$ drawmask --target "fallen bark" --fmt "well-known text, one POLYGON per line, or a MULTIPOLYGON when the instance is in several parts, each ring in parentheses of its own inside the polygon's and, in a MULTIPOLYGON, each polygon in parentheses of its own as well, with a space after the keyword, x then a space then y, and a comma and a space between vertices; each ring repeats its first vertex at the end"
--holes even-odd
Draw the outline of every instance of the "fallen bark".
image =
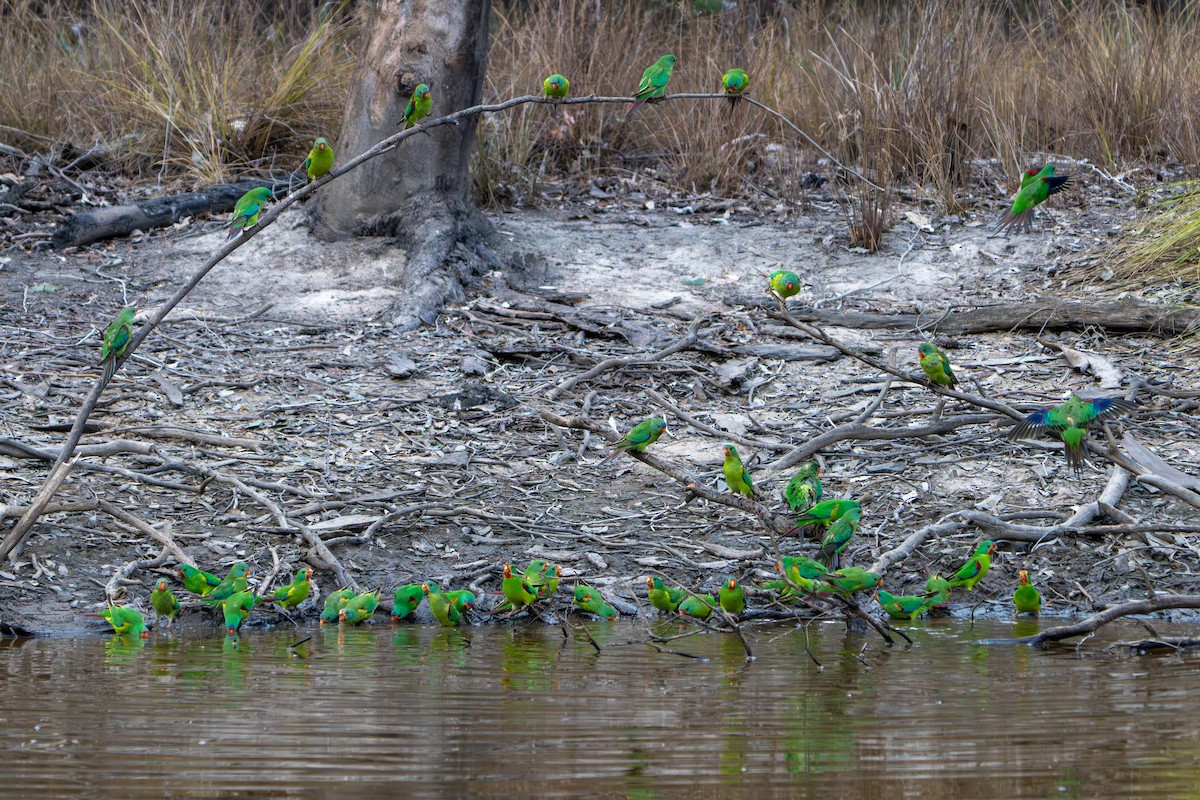
POLYGON ((1043 331, 1077 329, 1093 326, 1120 333, 1150 333, 1163 336, 1176 336, 1200 326, 1200 306, 1170 306, 1129 299, 1108 303, 1065 302, 1052 298, 1047 300, 1034 299, 1018 304, 952 310, 934 323, 930 318, 908 313, 888 314, 858 312, 842 309, 789 308, 790 315, 799 321, 858 329, 875 329, 888 328, 915 329, 919 322, 939 334, 970 334, 1018 330, 1043 331))
POLYGON ((169 226, 186 217, 206 213, 221 213, 232 210, 237 201, 246 191, 261 186, 271 188, 273 192, 288 188, 287 181, 244 181, 235 184, 214 186, 206 190, 165 197, 128 205, 91 209, 74 214, 52 234, 51 243, 56 248, 85 245, 100 240, 129 235, 135 230, 145 230, 169 226))

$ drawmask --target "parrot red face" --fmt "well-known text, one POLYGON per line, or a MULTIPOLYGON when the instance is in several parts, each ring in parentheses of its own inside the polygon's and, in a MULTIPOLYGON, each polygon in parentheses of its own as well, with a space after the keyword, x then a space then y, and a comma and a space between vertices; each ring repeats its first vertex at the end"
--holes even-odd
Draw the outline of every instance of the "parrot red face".
POLYGON ((732 456, 731 449, 729 446, 724 446, 723 451, 725 456, 728 457, 732 456))
POLYGON ((164 593, 167 589, 167 584, 165 580, 160 580, 157 585, 157 590, 164 593))
POLYGON ((726 587, 731 591, 736 589, 736 579, 730 578, 727 582, 726 587))
POLYGON ((421 587, 424 594, 427 595, 429 594, 429 587, 428 583, 422 583, 421 587))
POLYGON ((1023 586, 1028 585, 1029 582, 1027 570, 1020 570, 1018 574, 1019 580, 1019 584, 1023 586))

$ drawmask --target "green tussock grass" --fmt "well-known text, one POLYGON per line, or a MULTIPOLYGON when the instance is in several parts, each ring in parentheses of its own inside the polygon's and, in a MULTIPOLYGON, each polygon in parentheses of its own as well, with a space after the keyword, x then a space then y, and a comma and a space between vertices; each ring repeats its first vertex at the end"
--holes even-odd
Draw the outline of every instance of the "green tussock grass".
POLYGON ((0 14, 0 72, 11 77, 0 85, 0 125, 8 126, 4 140, 35 149, 46 141, 107 148, 113 161, 135 174, 166 174, 204 181, 222 180, 245 168, 292 168, 318 135, 332 136, 340 124, 347 80, 355 62, 348 43, 354 24, 344 3, 312 4, 202 0, 92 0, 88 2, 42 2, 8 0, 0 14))
MULTIPOLYGON (((1193 58, 1200 22, 1192 4, 1167 14, 1121 0, 1008 4, 952 0, 920 0, 910 3, 829 3, 806 0, 768 6, 745 2, 722 14, 695 13, 691 3, 627 2, 598 12, 594 0, 508 0, 497 3, 486 94, 489 100, 538 91, 543 77, 558 71, 570 78, 572 95, 633 93, 642 69, 665 51, 680 58, 669 88, 674 92, 717 91, 722 71, 737 64, 751 73, 751 95, 786 115, 841 160, 869 174, 878 184, 911 186, 949 212, 969 206, 977 194, 970 166, 975 159, 997 159, 1005 175, 1018 175, 1040 153, 1061 152, 1111 167, 1137 160, 1172 160, 1200 165, 1200 146, 1190 112, 1200 103, 1200 60, 1193 58)), ((573 107, 555 119, 542 107, 484 121, 476 168, 477 193, 486 201, 532 200, 538 175, 602 175, 619 180, 637 171, 674 189, 734 192, 759 189, 785 197, 799 194, 786 171, 795 163, 777 155, 780 143, 806 148, 774 121, 749 108, 729 116, 717 102, 679 102, 643 109, 624 125, 613 107, 573 107)))
POLYGON ((1193 303, 1200 302, 1200 180, 1186 182, 1169 187, 1170 196, 1150 206, 1145 216, 1127 229, 1121 238, 1099 262, 1083 268, 1076 277, 1086 280, 1101 277, 1118 289, 1151 285, 1175 288, 1175 299, 1193 303))

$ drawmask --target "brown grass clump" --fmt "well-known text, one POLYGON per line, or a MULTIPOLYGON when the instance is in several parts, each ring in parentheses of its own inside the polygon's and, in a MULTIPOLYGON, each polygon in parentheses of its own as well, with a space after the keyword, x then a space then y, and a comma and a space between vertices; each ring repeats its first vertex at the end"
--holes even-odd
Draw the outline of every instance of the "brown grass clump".
MULTIPOLYGON (((510 0, 498 3, 487 94, 491 100, 539 90, 541 79, 554 70, 569 76, 572 95, 632 93, 642 69, 665 51, 680 57, 670 91, 717 91, 721 72, 736 64, 750 72, 752 95, 786 115, 838 157, 885 185, 912 185, 950 212, 960 210, 971 200, 972 161, 998 158, 1005 176, 1016 175, 1040 153, 1064 151, 1108 166, 1131 160, 1169 158, 1189 164, 1200 164, 1200 146, 1190 112, 1200 101, 1200 62, 1192 58, 1200 17, 1188 11, 1169 13, 1118 0, 1050 1, 1013 7, 967 0, 919 0, 913 3, 830 4, 809 0, 773 5, 761 15, 762 4, 744 3, 723 14, 692 13, 693 5, 642 0, 599 12, 595 0, 510 0)), ((612 107, 574 107, 554 120, 543 107, 487 120, 478 161, 478 183, 483 197, 533 200, 537 175, 558 170, 620 178, 636 171, 679 190, 732 192, 788 186, 768 157, 771 145, 805 146, 755 109, 743 108, 731 116, 719 102, 678 102, 641 110, 626 124, 612 107)))
POLYGON ((288 168, 305 153, 316 135, 332 135, 340 119, 346 82, 354 61, 346 43, 352 25, 343 4, 235 3, 224 0, 93 0, 83 3, 10 0, 0 13, 0 72, 10 77, 0 85, 0 123, 16 131, 6 131, 6 140, 35 147, 40 137, 86 146, 96 143, 108 148, 128 167, 138 171, 168 169, 208 181, 224 179, 232 170, 283 158, 288 168))

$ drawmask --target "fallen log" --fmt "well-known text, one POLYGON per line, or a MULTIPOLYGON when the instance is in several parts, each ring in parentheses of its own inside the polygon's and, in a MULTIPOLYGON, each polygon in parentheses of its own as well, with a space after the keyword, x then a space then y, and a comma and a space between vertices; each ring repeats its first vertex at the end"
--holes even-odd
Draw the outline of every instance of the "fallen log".
POLYGON ((221 213, 231 210, 242 195, 254 187, 265 186, 277 193, 288 188, 288 181, 269 181, 255 180, 211 187, 203 191, 187 193, 154 199, 134 204, 85 210, 72 215, 69 219, 55 230, 51 238, 52 245, 57 248, 85 245, 99 240, 128 235, 134 231, 169 226, 190 215, 206 213, 221 213))
MULTIPOLYGON (((918 322, 929 332, 954 335, 1023 330, 1032 331, 1075 330, 1090 326, 1099 327, 1114 333, 1149 333, 1162 336, 1176 336, 1200 327, 1200 307, 1194 306, 1156 304, 1134 299, 1126 299, 1111 303, 1084 303, 1035 298, 1023 303, 986 306, 951 310, 941 317, 928 314, 897 313, 893 314, 862 312, 845 309, 816 309, 790 305, 787 313, 797 320, 814 324, 839 326, 854 329, 916 329, 918 322)), ((746 305, 771 305, 755 298, 746 305)))
POLYGON ((1031 636, 1011 640, 1017 643, 1035 645, 1093 633, 1105 624, 1126 616, 1138 614, 1147 614, 1162 610, 1179 609, 1200 609, 1200 595, 1159 595, 1153 598, 1127 602, 1112 606, 1077 623, 1050 628, 1031 636))

